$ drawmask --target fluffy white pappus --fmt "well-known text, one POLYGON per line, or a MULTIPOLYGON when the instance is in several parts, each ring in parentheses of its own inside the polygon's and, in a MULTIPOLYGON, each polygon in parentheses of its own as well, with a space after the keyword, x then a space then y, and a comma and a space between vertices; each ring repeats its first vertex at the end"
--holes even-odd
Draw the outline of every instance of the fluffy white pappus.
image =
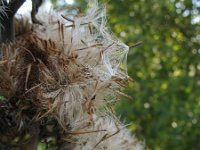
MULTIPOLYGON (((49 51, 49 55, 48 58, 52 68, 55 68, 49 73, 43 73, 46 74, 53 75, 60 85, 60 92, 56 97, 54 102, 53 107, 58 113, 60 119, 66 124, 70 124, 73 128, 73 122, 77 122, 78 118, 82 120, 82 116, 88 115, 89 116, 97 110, 106 106, 110 102, 110 98, 106 98, 105 91, 109 91, 109 94, 113 92, 113 89, 116 89, 116 84, 113 78, 122 80, 127 79, 126 64, 126 59, 129 48, 128 46, 113 38, 109 33, 106 27, 105 7, 101 6, 101 7, 94 6, 88 10, 86 16, 79 16, 63 14, 53 12, 42 14, 37 16, 41 16, 40 20, 44 21, 44 26, 35 27, 35 31, 39 39, 34 40, 43 51, 49 51), (46 39, 46 43, 42 42, 46 39), (60 64, 62 60, 64 64, 60 64)), ((59 89, 55 89, 56 92, 59 89)))
POLYGON ((63 14, 52 12, 39 15, 46 25, 37 32, 41 37, 45 39, 50 39, 63 49, 66 56, 70 56, 74 54, 78 54, 78 58, 76 61, 91 68, 98 77, 103 80, 106 80, 111 77, 117 75, 121 75, 121 78, 127 78, 126 71, 126 59, 129 47, 123 43, 113 38, 108 31, 106 25, 105 9, 103 6, 99 7, 95 6, 97 7, 90 8, 85 16, 79 16, 63 14), (121 70, 123 70, 124 74, 121 74, 121 70))
MULTIPOLYGON (((106 146, 109 149, 133 149, 131 148, 139 149, 137 144, 134 143, 135 139, 130 136, 127 131, 120 126, 116 132, 112 129, 117 129, 113 120, 105 119, 93 119, 93 114, 98 114, 99 117, 106 114, 102 113, 101 109, 110 105, 115 101, 113 92, 119 86, 114 79, 121 80, 127 79, 126 64, 127 53, 129 49, 128 46, 122 43, 111 36, 106 27, 105 7, 98 7, 94 5, 87 12, 86 16, 76 16, 64 14, 59 15, 53 12, 52 11, 48 17, 42 14, 40 20, 44 21, 46 25, 43 27, 39 26, 35 31, 40 38, 47 41, 52 41, 55 45, 54 49, 50 44, 44 44, 41 40, 37 40, 39 47, 45 51, 54 51, 59 53, 48 56, 52 68, 57 71, 52 72, 58 77, 55 77, 60 85, 53 93, 58 93, 55 95, 48 92, 44 94, 40 99, 48 98, 44 95, 50 95, 47 97, 55 99, 52 105, 52 112, 57 114, 58 119, 64 126, 69 124, 73 132, 77 132, 78 128, 84 130, 88 129, 92 129, 94 133, 89 134, 80 135, 79 142, 82 143, 80 148, 79 146, 75 149, 90 149, 96 145, 99 150, 106 146), (113 131, 117 133, 112 137, 108 138, 97 144, 104 135, 111 136, 113 131), (68 61, 67 66, 59 64, 61 59, 65 62, 68 61), (90 137, 87 144, 83 147, 84 139, 90 137), (103 132, 96 132, 96 130, 104 130, 103 128, 107 128, 103 132), (114 137, 118 138, 121 140, 115 140, 114 137), (92 127, 90 126, 96 124, 92 127)), ((47 72, 43 74, 48 74, 47 72)))
POLYGON ((87 132, 87 131, 91 133, 85 134, 84 133, 74 137, 77 141, 77 146, 73 149, 76 150, 125 150, 143 150, 144 148, 144 144, 140 142, 134 137, 132 136, 128 130, 124 128, 121 124, 116 121, 115 121, 109 117, 101 117, 93 116, 94 118, 94 124, 83 131, 87 132))

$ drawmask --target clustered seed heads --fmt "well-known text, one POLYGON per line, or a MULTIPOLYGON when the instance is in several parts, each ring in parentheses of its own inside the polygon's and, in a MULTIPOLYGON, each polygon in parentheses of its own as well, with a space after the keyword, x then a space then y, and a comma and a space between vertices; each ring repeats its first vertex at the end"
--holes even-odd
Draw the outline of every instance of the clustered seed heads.
POLYGON ((116 118, 111 107, 117 100, 116 94, 127 95, 120 91, 120 88, 124 86, 124 81, 129 79, 126 72, 126 58, 129 47, 113 38, 107 30, 106 25, 105 11, 104 7, 94 6, 90 8, 85 16, 77 16, 51 13, 49 16, 43 16, 42 20, 46 23, 42 26, 33 26, 26 21, 21 20, 16 23, 16 30, 18 34, 16 42, 6 45, 2 45, 0 57, 0 95, 4 96, 5 100, 0 102, 0 118, 7 118, 4 120, 0 119, 0 123, 4 126, 0 126, 0 136, 4 137, 0 142, 16 146, 30 139, 30 135, 39 134, 40 141, 44 141, 50 137, 55 138, 51 143, 58 144, 62 140, 62 147, 69 147, 69 143, 75 150, 104 149, 113 150, 111 149, 137 150, 142 149, 142 145, 133 137, 130 134, 116 118))

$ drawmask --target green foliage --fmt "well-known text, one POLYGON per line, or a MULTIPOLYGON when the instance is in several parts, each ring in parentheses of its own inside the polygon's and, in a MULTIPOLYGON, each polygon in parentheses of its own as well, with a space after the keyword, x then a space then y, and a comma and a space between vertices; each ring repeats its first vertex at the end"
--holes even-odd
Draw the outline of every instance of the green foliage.
POLYGON ((0 101, 3 101, 5 98, 2 96, 0 96, 0 101))
MULTIPOLYGON (((128 71, 130 76, 134 78, 135 82, 129 84, 128 94, 133 97, 132 101, 124 100, 117 107, 117 112, 122 116, 122 120, 126 119, 126 123, 132 123, 130 129, 139 136, 146 141, 147 148, 155 150, 166 150, 170 149, 177 150, 195 150, 200 149, 199 136, 200 138, 200 48, 200 24, 198 16, 200 11, 200 3, 196 0, 120 0, 113 0, 111 1, 102 1, 106 3, 108 15, 108 22, 114 34, 119 37, 129 45, 133 44, 139 41, 143 41, 143 45, 130 50, 128 61, 128 71)), ((85 7, 82 0, 78 0, 79 4, 85 7)))

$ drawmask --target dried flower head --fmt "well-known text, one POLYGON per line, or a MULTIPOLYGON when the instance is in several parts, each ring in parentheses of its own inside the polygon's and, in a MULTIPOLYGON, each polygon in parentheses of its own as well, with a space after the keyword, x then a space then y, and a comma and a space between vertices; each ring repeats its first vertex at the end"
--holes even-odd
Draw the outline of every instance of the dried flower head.
MULTIPOLYGON (((56 137, 68 143, 70 142, 75 143, 73 149, 142 149, 142 147, 128 132, 112 115, 107 115, 112 111, 111 106, 116 100, 116 93, 124 95, 120 91, 120 87, 123 86, 123 82, 128 79, 126 71, 126 59, 129 48, 128 46, 113 38, 107 30, 106 25, 105 10, 103 6, 98 7, 93 3, 92 8, 89 8, 85 16, 78 16, 72 15, 51 13, 47 16, 41 15, 44 22, 44 26, 33 26, 24 20, 16 22, 16 30, 18 34, 16 42, 8 45, 3 45, 0 62, 0 94, 7 99, 0 104, 10 116, 17 115, 17 119, 14 122, 16 130, 9 140, 5 139, 4 143, 14 139, 24 133, 23 135, 32 134, 33 127, 41 136, 46 138, 50 135, 56 137), (11 109, 15 109, 15 114, 11 113, 11 109)), ((0 135, 5 135, 4 129, 0 127, 0 135)), ((5 126, 10 123, 4 122, 5 126)))

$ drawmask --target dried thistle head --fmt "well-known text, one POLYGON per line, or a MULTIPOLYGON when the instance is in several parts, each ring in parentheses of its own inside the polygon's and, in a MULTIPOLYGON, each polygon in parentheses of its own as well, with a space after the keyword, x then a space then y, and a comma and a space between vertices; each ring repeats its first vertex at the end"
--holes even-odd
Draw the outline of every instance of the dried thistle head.
MULTIPOLYGON (((111 36, 106 27, 105 10, 103 6, 99 7, 92 5, 85 16, 78 16, 50 13, 48 17, 43 15, 44 26, 33 26, 27 22, 18 20, 16 24, 16 29, 18 36, 15 42, 1 47, 2 51, 0 59, 0 89, 0 94, 8 100, 0 105, 5 106, 11 104, 11 108, 8 108, 8 112, 12 117, 11 110, 17 108, 16 112, 20 121, 15 121, 15 127, 28 134, 30 129, 29 125, 33 123, 39 132, 45 139, 50 134, 45 134, 43 131, 53 133, 51 135, 69 143, 69 141, 77 143, 74 146, 75 149, 90 149, 95 148, 100 149, 105 147, 112 149, 117 146, 123 149, 131 149, 140 145, 133 140, 125 129, 116 120, 111 109, 111 105, 116 102, 116 93, 124 95, 118 90, 123 85, 123 81, 128 79, 126 68, 126 59, 129 47, 125 45, 111 36), (55 129, 62 132, 54 134, 55 129), (54 130, 50 130, 48 126, 53 126, 54 130), (114 141, 118 143, 115 145, 110 143, 114 141), (112 115, 107 115, 110 109, 112 115), (106 115, 110 116, 102 119, 106 115), (113 133, 113 129, 118 129, 113 133)), ((18 132, 14 135, 19 136, 18 132)), ((2 134, 0 127, 0 135, 2 134)))

